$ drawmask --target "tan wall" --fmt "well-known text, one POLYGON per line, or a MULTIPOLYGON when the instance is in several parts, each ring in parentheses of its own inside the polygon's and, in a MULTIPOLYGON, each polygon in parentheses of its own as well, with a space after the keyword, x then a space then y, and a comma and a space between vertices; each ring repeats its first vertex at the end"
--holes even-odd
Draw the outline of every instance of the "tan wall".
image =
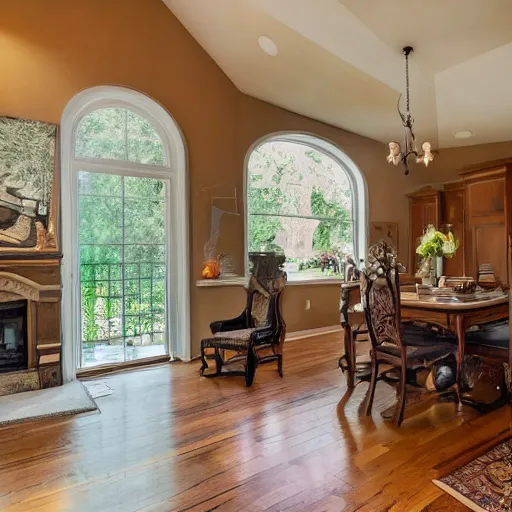
MULTIPOLYGON (((400 253, 405 257, 408 249, 408 205, 404 195, 429 179, 427 174, 413 171, 409 177, 404 177, 401 169, 390 166, 385 162, 386 149, 384 145, 291 113, 243 95, 237 89, 174 17, 161 0, 0 0, 1 9, 0 24, 0 114, 23 117, 58 123, 66 104, 79 90, 101 84, 123 85, 145 93, 158 101, 171 113, 184 133, 189 151, 191 222, 191 292, 192 354, 198 354, 199 339, 207 334, 209 321, 239 313, 243 304, 243 289, 197 289, 195 282, 200 276, 204 242, 208 240, 210 220, 208 195, 202 189, 215 185, 236 186, 241 195, 243 188, 244 161, 247 150, 258 139, 270 133, 286 130, 308 131, 330 139, 348 154, 361 169, 368 183, 370 220, 400 221, 400 253)), ((338 324, 338 286, 288 286, 284 296, 284 314, 290 331, 338 324), (305 312, 305 299, 311 299, 312 310, 305 312)), ((224 220, 219 248, 236 256, 239 271, 243 272, 243 218, 230 217, 224 220)))
POLYGON ((434 164, 427 170, 429 171, 425 178, 429 183, 443 183, 460 179, 458 171, 467 167, 493 161, 512 157, 512 141, 499 143, 485 144, 460 148, 444 149, 437 155, 434 164))

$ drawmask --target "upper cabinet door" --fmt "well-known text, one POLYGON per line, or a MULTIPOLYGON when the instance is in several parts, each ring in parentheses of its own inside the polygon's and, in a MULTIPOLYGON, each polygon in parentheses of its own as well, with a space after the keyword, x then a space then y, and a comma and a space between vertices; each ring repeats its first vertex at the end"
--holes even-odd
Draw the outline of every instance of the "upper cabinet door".
POLYGON ((467 187, 468 195, 468 212, 471 223, 477 223, 495 221, 500 222, 504 222, 505 218, 505 210, 506 194, 505 196, 506 184, 505 177, 503 176, 469 183, 467 187))
POLYGON ((508 235, 509 229, 507 195, 508 174, 507 167, 502 167, 476 171, 462 175, 466 185, 465 226, 465 239, 466 273, 477 278, 480 265, 489 263, 493 267, 496 280, 502 284, 507 284, 509 280, 508 247, 508 235))

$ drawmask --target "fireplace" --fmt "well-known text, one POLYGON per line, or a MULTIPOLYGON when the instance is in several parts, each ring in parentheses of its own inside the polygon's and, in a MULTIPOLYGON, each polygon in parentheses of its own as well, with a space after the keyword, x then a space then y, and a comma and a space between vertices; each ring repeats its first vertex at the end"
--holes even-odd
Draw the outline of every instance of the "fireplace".
POLYGON ((61 295, 60 278, 60 260, 50 261, 46 260, 44 266, 28 261, 23 263, 4 263, 0 256, 0 396, 61 385, 60 299, 61 295))
POLYGON ((28 368, 28 350, 26 334, 27 312, 27 300, 0 303, 0 373, 26 369, 28 368))

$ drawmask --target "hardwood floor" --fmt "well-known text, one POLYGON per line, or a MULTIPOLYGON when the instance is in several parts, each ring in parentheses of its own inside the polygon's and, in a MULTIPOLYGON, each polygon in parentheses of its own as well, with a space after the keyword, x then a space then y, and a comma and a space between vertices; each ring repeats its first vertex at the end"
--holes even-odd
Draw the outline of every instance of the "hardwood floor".
POLYGON ((208 379, 198 377, 199 363, 168 365, 102 377, 114 391, 113 395, 97 399, 101 414, 23 424, 0 429, 0 510, 8 512, 197 511, 372 511, 457 511, 466 509, 431 483, 431 479, 443 475, 507 435, 511 417, 507 407, 482 417, 468 407, 458 411, 453 403, 439 403, 425 410, 425 404, 408 408, 401 430, 381 418, 380 413, 394 403, 394 394, 386 383, 378 383, 372 418, 361 416, 360 409, 368 384, 360 383, 350 397, 346 395, 345 379, 336 365, 342 345, 339 333, 287 343, 285 349, 284 379, 280 379, 273 365, 258 368, 253 388, 245 389, 243 377, 208 379))

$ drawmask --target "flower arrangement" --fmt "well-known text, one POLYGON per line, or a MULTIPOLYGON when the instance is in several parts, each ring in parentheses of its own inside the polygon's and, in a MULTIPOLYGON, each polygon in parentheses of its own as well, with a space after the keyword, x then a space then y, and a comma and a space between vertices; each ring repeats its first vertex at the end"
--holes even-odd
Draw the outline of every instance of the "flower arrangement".
POLYGON ((445 234, 437 230, 433 225, 429 225, 424 235, 422 236, 421 241, 415 252, 425 259, 436 257, 441 257, 452 258, 455 254, 458 248, 459 243, 455 238, 451 231, 445 234))

